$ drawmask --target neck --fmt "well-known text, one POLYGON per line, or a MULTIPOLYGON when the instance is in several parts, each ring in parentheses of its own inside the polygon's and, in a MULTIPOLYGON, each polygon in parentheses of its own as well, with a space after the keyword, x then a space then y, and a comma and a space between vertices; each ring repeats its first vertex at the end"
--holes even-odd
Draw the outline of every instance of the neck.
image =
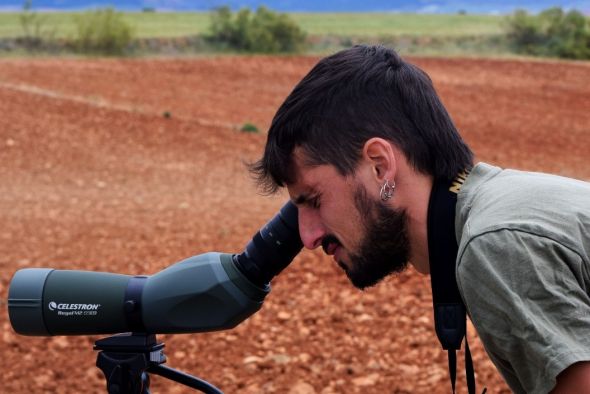
POLYGON ((396 180, 396 192, 398 193, 396 197, 396 206, 405 210, 407 215, 408 235, 410 246, 410 262, 417 271, 423 274, 428 274, 430 271, 429 263, 428 244, 427 221, 429 199, 433 183, 432 177, 415 171, 415 170, 406 166, 400 166, 396 180))

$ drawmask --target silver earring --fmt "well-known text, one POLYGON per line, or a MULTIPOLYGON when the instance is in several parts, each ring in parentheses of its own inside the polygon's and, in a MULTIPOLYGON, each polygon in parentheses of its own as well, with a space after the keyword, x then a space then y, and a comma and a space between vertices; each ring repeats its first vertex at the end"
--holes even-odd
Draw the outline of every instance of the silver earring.
POLYGON ((395 181, 392 181, 392 185, 389 184, 388 180, 385 180, 385 182, 382 186, 380 192, 380 196, 382 201, 386 201, 390 199, 393 195, 393 194, 395 187, 395 181))

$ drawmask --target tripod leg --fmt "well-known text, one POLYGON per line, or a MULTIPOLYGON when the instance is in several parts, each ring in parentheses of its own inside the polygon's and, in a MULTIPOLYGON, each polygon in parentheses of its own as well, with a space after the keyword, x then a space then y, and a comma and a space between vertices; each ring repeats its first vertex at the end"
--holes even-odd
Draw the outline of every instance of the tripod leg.
POLYGON ((207 394, 223 394, 223 392, 213 385, 199 378, 168 367, 163 365, 151 365, 147 371, 154 374, 164 377, 200 391, 207 394))

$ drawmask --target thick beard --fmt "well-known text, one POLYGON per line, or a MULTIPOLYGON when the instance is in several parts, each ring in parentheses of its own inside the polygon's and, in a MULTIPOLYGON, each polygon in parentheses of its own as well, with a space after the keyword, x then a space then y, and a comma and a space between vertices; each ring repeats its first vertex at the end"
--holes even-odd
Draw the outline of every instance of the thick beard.
POLYGON ((389 274, 400 273, 407 268, 409 259, 410 249, 407 233, 407 216, 405 210, 396 210, 388 207, 380 200, 374 201, 369 198, 364 187, 359 186, 355 193, 355 204, 361 217, 365 233, 357 253, 350 255, 350 264, 347 268, 342 265, 348 277, 354 286, 361 289, 375 285, 389 274))

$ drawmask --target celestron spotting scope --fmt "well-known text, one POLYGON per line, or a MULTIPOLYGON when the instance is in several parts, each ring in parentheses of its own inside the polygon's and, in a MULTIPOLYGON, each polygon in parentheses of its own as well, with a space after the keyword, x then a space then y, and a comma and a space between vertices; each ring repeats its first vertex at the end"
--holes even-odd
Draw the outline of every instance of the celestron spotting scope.
POLYGON ((113 273, 72 270, 56 270, 48 268, 30 268, 16 271, 9 288, 8 305, 10 321, 17 334, 34 336, 104 334, 135 332, 147 334, 205 332, 232 328, 259 310, 265 297, 270 292, 270 280, 284 269, 302 249, 302 243, 298 231, 297 208, 289 201, 264 227, 257 232, 241 254, 231 254, 211 252, 187 258, 151 276, 133 276, 113 273))

